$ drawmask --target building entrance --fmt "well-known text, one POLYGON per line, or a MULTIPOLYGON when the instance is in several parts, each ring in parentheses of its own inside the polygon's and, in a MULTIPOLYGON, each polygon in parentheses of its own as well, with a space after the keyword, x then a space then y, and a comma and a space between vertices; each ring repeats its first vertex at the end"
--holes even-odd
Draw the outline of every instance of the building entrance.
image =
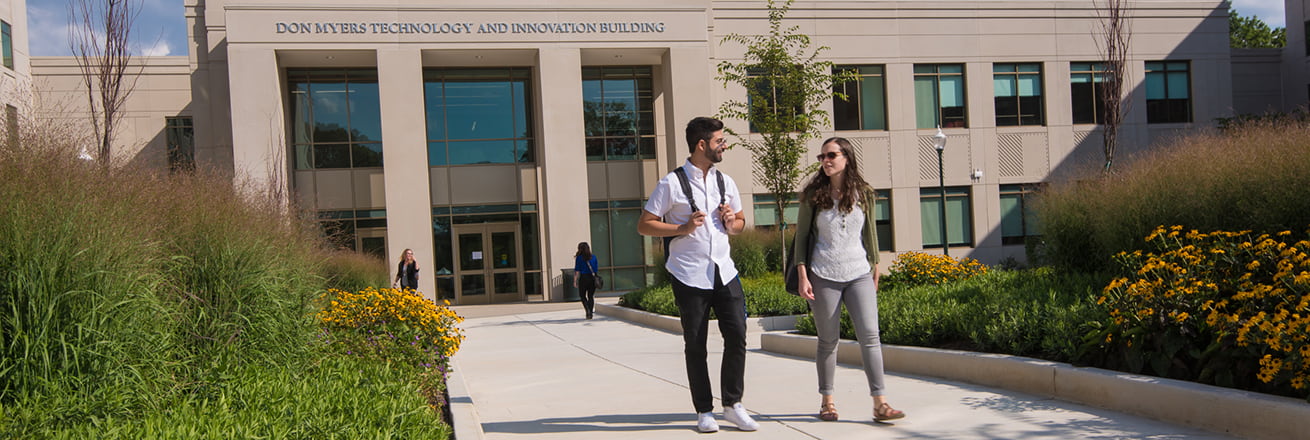
POLYGON ((520 301, 525 299, 522 283, 523 275, 518 251, 521 247, 519 231, 520 225, 516 223, 483 223, 455 225, 452 230, 454 237, 454 250, 456 255, 455 286, 455 304, 481 304, 520 301))

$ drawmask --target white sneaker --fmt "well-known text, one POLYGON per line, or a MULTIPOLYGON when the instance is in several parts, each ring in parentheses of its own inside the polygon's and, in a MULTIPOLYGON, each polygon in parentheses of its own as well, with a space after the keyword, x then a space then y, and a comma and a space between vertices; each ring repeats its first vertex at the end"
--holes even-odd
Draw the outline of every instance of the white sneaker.
POLYGON ((703 413, 698 413, 698 424, 697 428, 700 433, 710 433, 719 431, 719 427, 712 412, 707 412, 703 413))
POLYGON ((729 408, 725 408, 724 415, 726 420, 736 425, 739 430, 744 431, 754 431, 759 428, 759 424, 752 419, 749 414, 739 401, 729 408))

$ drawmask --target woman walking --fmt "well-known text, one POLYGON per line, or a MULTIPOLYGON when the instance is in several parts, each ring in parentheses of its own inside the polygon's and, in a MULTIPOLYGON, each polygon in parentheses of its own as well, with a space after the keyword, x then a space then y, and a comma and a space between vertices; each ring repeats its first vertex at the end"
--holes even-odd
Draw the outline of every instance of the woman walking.
POLYGON ((873 215, 874 193, 862 177, 850 141, 835 136, 824 141, 818 159, 822 166, 802 191, 796 238, 792 250, 797 268, 799 294, 810 302, 818 335, 816 359, 821 406, 818 418, 827 421, 837 421, 838 413, 833 398, 836 351, 840 335, 841 307, 845 304, 856 330, 863 359, 864 369, 873 400, 873 419, 880 422, 905 417, 904 412, 892 408, 887 402, 877 313, 878 249, 873 215))
POLYGON ((580 242, 575 253, 574 281, 574 287, 578 289, 587 319, 591 320, 593 316, 596 286, 595 279, 598 267, 598 260, 591 250, 587 242, 580 242))
POLYGON ((393 282, 393 287, 401 289, 417 290, 418 286, 418 277, 419 267, 414 257, 414 252, 410 249, 404 249, 397 269, 396 278, 393 282))

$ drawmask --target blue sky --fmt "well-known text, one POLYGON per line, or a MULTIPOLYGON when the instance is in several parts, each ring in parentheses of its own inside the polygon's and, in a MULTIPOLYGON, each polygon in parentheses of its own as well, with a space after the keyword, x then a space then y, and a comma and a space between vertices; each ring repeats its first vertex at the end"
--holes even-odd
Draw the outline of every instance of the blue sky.
MULTIPOLYGON (((140 0, 142 7, 132 32, 134 53, 140 55, 186 55, 188 50, 186 22, 184 15, 183 0, 140 0)), ((28 0, 28 24, 31 55, 37 56, 58 56, 71 54, 68 44, 69 14, 69 0, 28 0)), ((1255 15, 1272 27, 1283 27, 1285 19, 1283 12, 1283 0, 1232 0, 1232 7, 1244 16, 1255 15)))

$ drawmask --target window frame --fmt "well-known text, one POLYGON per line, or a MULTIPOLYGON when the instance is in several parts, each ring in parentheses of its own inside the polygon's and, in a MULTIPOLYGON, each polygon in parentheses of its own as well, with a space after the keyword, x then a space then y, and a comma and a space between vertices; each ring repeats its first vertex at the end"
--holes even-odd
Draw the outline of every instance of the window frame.
POLYGON ((996 126, 1000 127, 1021 126, 1046 126, 1043 86, 1044 75, 1042 62, 1034 63, 993 63, 993 90, 996 126), (1035 95, 1023 96, 1023 85, 1026 77, 1036 76, 1035 95), (1012 85, 1012 96, 1000 96, 998 89, 1003 79, 1009 79, 1012 85), (1011 101, 1015 112, 1003 114, 1003 107, 1008 107, 1011 101), (1036 106, 1036 111, 1025 118, 1025 109, 1036 106), (1036 70, 1022 70, 1027 67, 1035 67, 1036 70), (1005 71, 1000 70, 1007 67, 1005 71), (1013 119, 1013 123, 1008 122, 1013 119))
POLYGON ((835 98, 832 118, 835 131, 888 131, 887 98, 887 81, 885 65, 879 64, 872 65, 845 65, 835 66, 833 70, 834 74, 852 70, 859 78, 859 80, 834 84, 833 90, 848 95, 845 101, 835 98), (867 86, 865 81, 876 80, 878 85, 878 105, 868 103, 864 95, 867 86), (870 109, 881 116, 875 124, 867 124, 866 116, 870 114, 870 109), (864 69, 877 71, 866 73, 864 69), (854 115, 847 115, 853 109, 854 115), (849 91, 853 88, 854 92, 849 91))
POLYGON ((1073 124, 1080 124, 1099 125, 1104 124, 1106 104, 1101 94, 1101 88, 1107 83, 1108 77, 1111 73, 1106 69, 1105 62, 1070 62, 1070 99, 1071 119, 1073 124), (1082 95, 1076 91, 1078 84, 1090 84, 1090 102, 1083 105, 1091 107, 1090 113, 1092 117, 1090 121, 1078 119, 1080 103, 1076 101, 1082 95), (1085 82, 1074 81, 1078 75, 1087 75, 1090 80, 1085 82), (1086 69, 1077 69, 1083 65, 1087 65, 1086 69))
MULTIPOLYGON (((974 224, 973 213, 972 186, 949 186, 945 187, 947 203, 960 200, 964 201, 961 221, 952 222, 950 217, 952 214, 950 206, 947 207, 947 242, 950 247, 974 247, 974 237, 973 230, 974 224), (951 235, 953 224, 960 224, 964 226, 959 229, 962 236, 957 239, 951 235)), ((939 187, 921 187, 920 192, 921 230, 921 241, 924 249, 930 249, 943 248, 941 244, 931 243, 928 241, 940 239, 940 224, 929 225, 927 216, 922 215, 930 208, 924 204, 941 198, 939 187), (929 233, 930 226, 934 233, 929 233)), ((940 215, 940 207, 932 204, 931 209, 933 214, 940 215)))
POLYGON ((1027 184, 1003 184, 998 186, 998 198, 1001 202, 1000 213, 1000 225, 1002 245, 1025 245, 1028 239, 1040 237, 1039 227, 1031 207, 1031 198, 1036 196, 1045 186, 1040 183, 1029 183, 1027 184), (1008 196, 1017 196, 1019 213, 1018 219, 1022 235, 1007 235, 1006 229, 1007 215, 1003 201, 1008 196))
POLYGON ((194 129, 194 122, 191 116, 165 117, 166 143, 166 154, 170 173, 190 172, 195 170, 194 129))
POLYGON ((916 129, 929 129, 937 127, 946 128, 969 128, 968 96, 966 64, 961 63, 930 63, 926 64, 914 64, 913 69, 916 129), (959 91, 957 97, 960 101, 958 106, 943 107, 943 79, 958 77, 959 91), (928 100, 932 100, 934 123, 932 127, 923 126, 923 119, 927 109, 920 108, 920 104, 928 100), (920 79, 932 79, 932 97, 921 96, 920 79), (958 68, 958 72, 942 72, 943 67, 958 68), (958 108, 960 115, 947 116, 948 111, 953 112, 958 108))
POLYGON ((12 25, 6 21, 0 19, 0 53, 4 67, 14 71, 15 66, 14 59, 13 46, 12 25))
POLYGON ((587 162, 610 161, 651 160, 656 159, 656 137, 654 95, 654 68, 650 66, 584 66, 582 70, 585 142, 587 162), (586 94, 590 82, 595 82, 600 94, 600 108, 606 108, 608 102, 624 102, 618 99, 606 100, 606 83, 611 81, 631 79, 635 106, 629 112, 635 115, 635 119, 631 122, 633 128, 630 134, 612 133, 608 123, 611 119, 604 115, 596 116, 587 114, 597 112, 588 108, 592 105, 586 94), (620 148, 629 140, 633 154, 620 154, 615 148, 620 148))
POLYGON ((1147 124, 1180 123, 1192 123, 1194 118, 1191 67, 1191 60, 1158 60, 1146 62, 1144 72, 1145 79, 1143 87, 1146 97, 1147 124), (1179 80, 1174 74, 1182 73, 1182 79, 1185 83, 1181 89, 1185 96, 1181 98, 1172 95, 1179 90, 1174 83, 1179 80), (1153 84, 1157 78, 1164 97, 1152 99, 1152 93, 1156 91, 1153 84))

